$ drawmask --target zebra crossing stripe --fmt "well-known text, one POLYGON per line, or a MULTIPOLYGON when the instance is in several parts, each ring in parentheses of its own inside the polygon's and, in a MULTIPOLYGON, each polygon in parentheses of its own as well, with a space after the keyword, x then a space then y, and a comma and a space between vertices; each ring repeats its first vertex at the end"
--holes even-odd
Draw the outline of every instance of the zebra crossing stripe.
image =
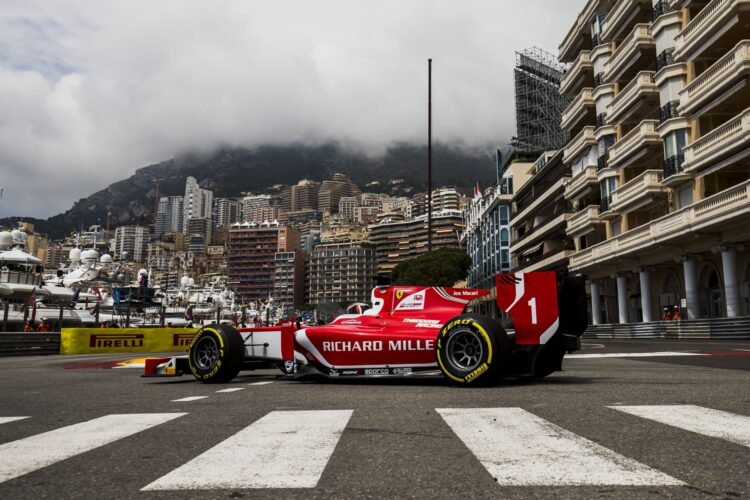
POLYGON ((479 408, 475 409, 435 409, 500 485, 513 486, 622 485, 683 485, 681 481, 624 456, 555 425, 520 408, 479 408))
POLYGON ((15 417, 0 417, 0 424, 2 424, 20 420, 30 418, 27 416, 17 416, 15 417))
POLYGON ((326 410, 322 411, 272 411, 257 421, 188 462, 146 486, 142 490, 184 490, 250 488, 312 488, 316 486, 351 416, 353 410, 326 410))
POLYGON ((184 415, 186 413, 154 413, 152 414, 113 414, 72 425, 0 445, 0 483, 23 475, 134 434, 184 415))
POLYGON ((693 405, 651 405, 647 406, 608 406, 613 409, 682 429, 707 436, 726 440, 743 446, 750 447, 750 417, 693 405))

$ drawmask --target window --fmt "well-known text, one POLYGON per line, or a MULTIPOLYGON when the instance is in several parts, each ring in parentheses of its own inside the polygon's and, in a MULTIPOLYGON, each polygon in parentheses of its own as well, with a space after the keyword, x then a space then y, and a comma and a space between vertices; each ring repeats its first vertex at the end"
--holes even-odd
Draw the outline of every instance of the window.
POLYGON ((678 208, 683 208, 688 206, 693 203, 693 190, 692 186, 687 188, 683 189, 678 192, 678 208))
POLYGON ((603 156, 608 151, 615 141, 615 136, 611 134, 600 137, 598 143, 598 153, 599 157, 603 156))
POLYGON ((509 246, 509 233, 508 229, 503 229, 501 230, 500 235, 500 242, 501 246, 505 247, 509 246))
POLYGON ((507 269, 510 265, 509 250, 505 249, 501 250, 501 264, 503 269, 507 269))
POLYGON ((508 212, 508 207, 506 206, 501 206, 499 207, 500 219, 500 224, 502 225, 506 225, 509 223, 508 212))
POLYGON ((664 138, 664 143, 665 159, 669 159, 679 155, 682 155, 687 142, 687 131, 683 129, 667 134, 664 138))
POLYGON ((618 219, 612 221, 611 224, 612 235, 613 237, 618 236, 621 234, 621 221, 618 219))

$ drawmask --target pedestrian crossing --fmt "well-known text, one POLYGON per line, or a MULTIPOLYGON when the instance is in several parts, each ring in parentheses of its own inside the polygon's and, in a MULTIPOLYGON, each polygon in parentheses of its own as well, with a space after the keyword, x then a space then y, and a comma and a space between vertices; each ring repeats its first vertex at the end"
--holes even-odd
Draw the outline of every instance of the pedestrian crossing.
MULTIPOLYGON (((668 487, 690 485, 690 478, 666 473, 625 453, 588 439, 543 418, 528 410, 516 407, 489 408, 435 408, 435 418, 444 422, 446 437, 458 440, 451 448, 464 445, 499 486, 629 486, 668 487)), ((200 453, 155 479, 136 486, 143 491, 254 489, 259 488, 314 488, 320 485, 324 472, 338 462, 332 459, 357 410, 325 410, 271 411, 200 453)), ((5 443, 0 445, 0 484, 12 480, 153 428, 175 425, 188 413, 111 414, 5 443)), ((693 405, 606 406, 610 411, 695 434, 750 448, 750 416, 693 405)), ((35 417, 0 417, 0 424, 23 426, 35 417)), ((170 444, 176 449, 188 442, 191 436, 181 434, 181 441, 170 444)), ((420 464, 415 464, 414 474, 419 474, 420 464)))

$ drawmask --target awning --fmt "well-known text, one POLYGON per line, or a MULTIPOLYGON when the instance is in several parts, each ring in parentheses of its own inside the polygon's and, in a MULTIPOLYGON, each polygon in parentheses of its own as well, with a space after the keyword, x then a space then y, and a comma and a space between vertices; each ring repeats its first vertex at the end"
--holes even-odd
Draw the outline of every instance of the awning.
POLYGON ((37 258, 18 249, 14 249, 0 253, 0 262, 13 263, 37 264, 42 264, 42 260, 37 258))
POLYGON ((523 252, 522 255, 524 257, 534 254, 541 250, 544 244, 544 242, 542 242, 538 244, 523 252))

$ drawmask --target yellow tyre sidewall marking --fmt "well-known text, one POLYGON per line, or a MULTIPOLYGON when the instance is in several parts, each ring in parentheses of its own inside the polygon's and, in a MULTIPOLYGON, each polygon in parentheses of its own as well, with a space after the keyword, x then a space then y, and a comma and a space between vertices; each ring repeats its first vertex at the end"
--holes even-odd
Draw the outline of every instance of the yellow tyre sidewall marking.
POLYGON ((491 363, 493 355, 491 342, 488 334, 482 326, 470 319, 454 320, 443 328, 438 338, 437 361, 443 373, 453 380, 459 383, 469 383, 480 375, 488 370, 491 363), (440 347, 442 343, 442 338, 449 334, 454 326, 471 325, 477 329, 485 339, 488 350, 488 356, 487 361, 483 363, 473 371, 463 378, 459 378, 454 376, 446 369, 440 354, 440 347), (477 374, 477 370, 482 370, 477 374))

